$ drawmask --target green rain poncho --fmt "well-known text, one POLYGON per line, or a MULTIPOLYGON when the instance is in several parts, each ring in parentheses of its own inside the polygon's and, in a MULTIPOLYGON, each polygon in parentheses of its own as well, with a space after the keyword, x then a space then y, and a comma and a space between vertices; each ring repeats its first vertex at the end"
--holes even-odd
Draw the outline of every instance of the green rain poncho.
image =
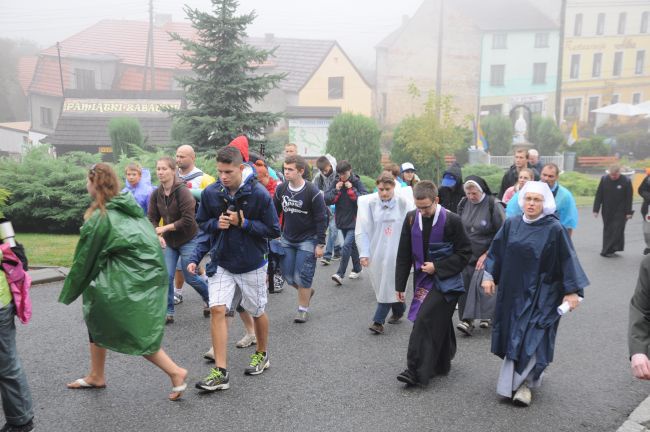
POLYGON ((132 355, 148 355, 159 351, 163 334, 169 281, 160 245, 153 227, 130 194, 123 194, 115 197, 106 204, 107 212, 102 215, 98 209, 82 226, 72 266, 59 298, 60 303, 71 304, 79 295, 83 295, 83 312, 89 333, 96 345, 115 351, 132 355))

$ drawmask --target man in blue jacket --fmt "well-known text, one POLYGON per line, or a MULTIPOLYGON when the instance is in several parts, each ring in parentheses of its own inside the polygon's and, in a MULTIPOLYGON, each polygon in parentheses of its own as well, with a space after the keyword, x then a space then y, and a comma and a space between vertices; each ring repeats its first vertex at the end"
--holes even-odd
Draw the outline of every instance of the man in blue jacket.
POLYGON ((200 227, 206 234, 199 243, 187 269, 192 273, 201 259, 210 249, 212 262, 217 264, 212 275, 208 271, 211 318, 211 335, 215 358, 215 366, 205 378, 196 384, 197 389, 208 391, 229 389, 229 376, 227 370, 227 349, 228 331, 226 317, 237 287, 242 291, 241 305, 254 319, 257 347, 244 374, 251 375, 261 374, 270 365, 267 351, 268 333, 268 318, 265 312, 267 297, 266 275, 267 269, 268 239, 280 236, 278 217, 269 194, 263 186, 256 181, 252 167, 244 163, 241 153, 237 148, 228 146, 219 150, 217 157, 218 181, 208 186, 201 194, 201 201, 196 218, 200 227))
POLYGON ((368 193, 358 175, 352 173, 352 167, 348 161, 343 160, 338 163, 336 169, 337 174, 334 183, 329 187, 325 193, 325 202, 329 205, 335 205, 335 216, 336 226, 342 233, 344 241, 341 251, 341 259, 338 270, 331 278, 337 285, 341 285, 347 269, 349 259, 352 258, 353 266, 353 270, 348 277, 351 279, 358 279, 362 269, 358 252, 355 240, 355 232, 357 208, 357 197, 368 193))

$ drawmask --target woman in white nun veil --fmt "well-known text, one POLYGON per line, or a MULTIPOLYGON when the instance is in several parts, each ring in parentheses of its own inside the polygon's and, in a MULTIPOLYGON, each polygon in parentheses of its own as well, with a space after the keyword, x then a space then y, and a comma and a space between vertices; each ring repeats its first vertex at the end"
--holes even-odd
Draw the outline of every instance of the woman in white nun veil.
POLYGON ((578 260, 569 235, 555 214, 556 207, 554 198, 546 183, 535 181, 525 183, 518 197, 520 206, 524 212, 522 216, 509 218, 495 237, 489 249, 482 286, 488 296, 495 293, 495 285, 498 285, 492 337, 491 352, 503 359, 497 385, 497 394, 511 399, 515 404, 528 406, 533 398, 530 389, 540 387, 543 372, 553 359, 555 339, 560 319, 558 307, 566 302, 571 310, 575 309, 584 295, 583 289, 589 282, 578 260))

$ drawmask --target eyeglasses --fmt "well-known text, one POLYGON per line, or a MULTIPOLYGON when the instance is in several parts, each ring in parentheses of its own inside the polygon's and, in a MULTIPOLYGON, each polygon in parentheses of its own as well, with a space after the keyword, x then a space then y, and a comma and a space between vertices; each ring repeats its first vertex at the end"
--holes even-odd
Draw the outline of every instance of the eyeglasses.
POLYGON ((423 211, 427 210, 434 206, 434 203, 433 203, 428 206, 422 207, 416 207, 418 210, 423 211))
POLYGON ((543 198, 533 197, 525 197, 524 200, 527 203, 532 203, 537 204, 545 202, 543 198))

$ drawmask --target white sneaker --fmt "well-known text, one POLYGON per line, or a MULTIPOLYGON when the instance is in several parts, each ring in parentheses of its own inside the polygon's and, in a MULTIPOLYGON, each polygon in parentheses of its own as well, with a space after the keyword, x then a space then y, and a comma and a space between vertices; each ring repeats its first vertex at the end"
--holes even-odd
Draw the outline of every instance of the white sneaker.
POLYGON ((204 359, 210 360, 214 360, 214 350, 212 346, 207 352, 203 354, 204 359))
POLYGON ((359 279, 361 275, 362 272, 361 271, 357 273, 357 272, 352 271, 349 275, 349 279, 359 279))
POLYGON ((530 405, 532 400, 532 394, 530 390, 524 382, 517 390, 514 395, 512 399, 514 403, 522 406, 526 406, 526 407, 530 405))
POLYGON ((257 343, 256 337, 255 334, 246 334, 236 343, 236 347, 241 348, 249 347, 250 346, 257 343))
POLYGON ((334 282, 339 286, 342 285, 343 281, 343 278, 339 275, 336 273, 331 276, 331 277, 334 282))

